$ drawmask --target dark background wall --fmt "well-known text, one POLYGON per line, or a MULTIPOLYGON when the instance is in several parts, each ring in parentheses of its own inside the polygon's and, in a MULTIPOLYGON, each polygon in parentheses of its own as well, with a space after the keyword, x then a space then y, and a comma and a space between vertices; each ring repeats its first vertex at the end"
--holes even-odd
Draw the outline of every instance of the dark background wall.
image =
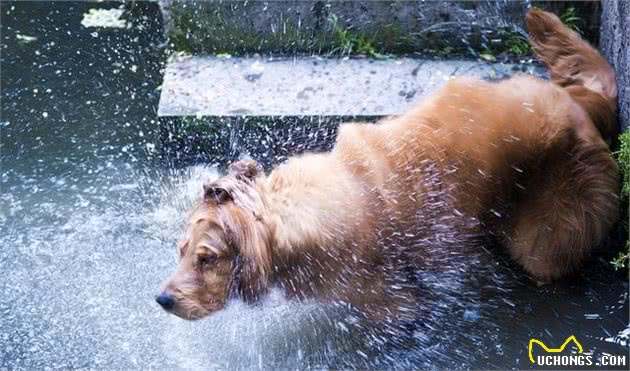
POLYGON ((604 55, 616 71, 619 100, 619 124, 621 130, 627 130, 630 124, 630 50, 629 46, 630 24, 630 2, 623 0, 606 0, 602 2, 602 15, 600 31, 600 49, 604 55))

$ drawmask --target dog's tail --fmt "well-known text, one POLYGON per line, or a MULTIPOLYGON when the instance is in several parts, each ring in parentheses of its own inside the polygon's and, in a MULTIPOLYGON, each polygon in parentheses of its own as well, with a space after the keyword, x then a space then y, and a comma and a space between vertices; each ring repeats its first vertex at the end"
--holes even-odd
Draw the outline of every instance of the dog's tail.
POLYGON ((597 127, 604 139, 609 139, 615 129, 617 88, 614 71, 598 51, 585 41, 574 31, 570 29, 554 14, 540 10, 534 9, 527 14, 527 24, 530 42, 538 58, 546 65, 550 72, 550 76, 553 81, 567 90, 575 101, 583 107, 597 127))

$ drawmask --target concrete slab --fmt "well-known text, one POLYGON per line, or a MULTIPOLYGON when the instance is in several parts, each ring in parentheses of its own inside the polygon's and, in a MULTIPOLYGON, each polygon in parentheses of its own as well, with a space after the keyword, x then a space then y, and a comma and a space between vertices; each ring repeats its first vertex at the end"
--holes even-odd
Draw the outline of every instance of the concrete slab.
POLYGON ((160 116, 382 116, 401 113, 418 99, 444 84, 447 80, 463 75, 491 79, 502 78, 518 72, 540 75, 544 75, 544 69, 535 64, 491 64, 474 61, 454 60, 439 61, 407 58, 384 60, 358 59, 328 59, 309 57, 281 59, 273 58, 226 58, 206 56, 202 57, 179 57, 171 60, 166 69, 158 112, 160 116))

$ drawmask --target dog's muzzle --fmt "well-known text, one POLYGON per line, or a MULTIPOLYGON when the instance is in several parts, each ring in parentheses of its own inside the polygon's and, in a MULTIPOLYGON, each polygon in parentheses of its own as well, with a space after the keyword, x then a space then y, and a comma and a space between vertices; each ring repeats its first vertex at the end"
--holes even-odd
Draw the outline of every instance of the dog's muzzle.
POLYGON ((175 304, 175 298, 171 295, 165 292, 162 292, 161 294, 156 297, 156 302, 162 306, 162 308, 168 311, 172 310, 174 308, 175 304))

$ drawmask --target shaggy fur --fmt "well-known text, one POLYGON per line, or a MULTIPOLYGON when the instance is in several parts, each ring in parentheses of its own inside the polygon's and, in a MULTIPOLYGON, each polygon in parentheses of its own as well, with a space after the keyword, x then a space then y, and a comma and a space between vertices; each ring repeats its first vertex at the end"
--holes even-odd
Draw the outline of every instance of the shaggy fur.
POLYGON ((232 295, 254 303, 272 286, 280 287, 289 297, 342 301, 364 310, 374 322, 408 318, 418 294, 413 285, 414 276, 400 273, 420 270, 432 263, 422 246, 439 242, 457 250, 457 235, 490 234, 499 240, 513 259, 537 280, 553 280, 574 272, 606 234, 617 217, 617 169, 604 138, 611 133, 615 118, 616 87, 613 71, 600 54, 551 14, 534 9, 526 16, 532 44, 541 61, 549 67, 552 82, 529 76, 519 76, 496 83, 467 78, 456 79, 408 112, 373 125, 352 123, 341 125, 334 149, 330 153, 308 154, 290 159, 266 176, 253 160, 233 163, 228 174, 205 187, 205 196, 192 213, 189 231, 181 247, 179 269, 163 284, 163 291, 174 298, 176 304, 170 310, 183 318, 196 319, 222 308, 232 295))

